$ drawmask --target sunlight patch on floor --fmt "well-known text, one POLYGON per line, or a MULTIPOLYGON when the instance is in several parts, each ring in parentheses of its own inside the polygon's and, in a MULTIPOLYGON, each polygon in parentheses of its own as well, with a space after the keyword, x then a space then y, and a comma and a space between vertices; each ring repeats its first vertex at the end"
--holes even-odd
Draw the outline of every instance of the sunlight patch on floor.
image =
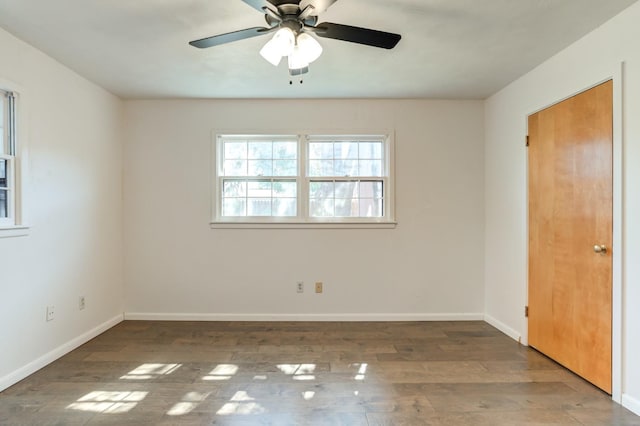
POLYGON ((170 374, 180 368, 182 364, 172 364, 150 363, 145 363, 124 375, 119 379, 132 380, 147 380, 170 374))
POLYGON ((244 391, 237 391, 229 402, 219 409, 216 414, 221 415, 252 415, 265 413, 266 409, 263 407, 244 391))
POLYGON ((210 395, 210 392, 204 393, 194 392, 190 392, 183 396, 182 401, 175 404, 170 408, 167 414, 171 416, 178 416, 187 414, 194 410, 194 409, 210 395))
POLYGON ((237 365, 229 364, 219 364, 207 375, 203 377, 203 380, 208 381, 221 381, 230 380, 237 372, 239 368, 237 365))
POLYGON ((285 374, 293 376, 293 380, 307 381, 316 379, 315 375, 313 375, 316 369, 316 364, 280 364, 276 367, 285 374))
POLYGON ((367 363, 364 363, 360 364, 357 375, 353 378, 356 380, 360 381, 365 379, 366 372, 368 365, 367 363))
POLYGON ((80 398, 75 402, 65 408, 68 409, 91 412, 114 414, 127 412, 131 410, 141 401, 147 396, 148 392, 134 391, 95 391, 87 394, 80 398))

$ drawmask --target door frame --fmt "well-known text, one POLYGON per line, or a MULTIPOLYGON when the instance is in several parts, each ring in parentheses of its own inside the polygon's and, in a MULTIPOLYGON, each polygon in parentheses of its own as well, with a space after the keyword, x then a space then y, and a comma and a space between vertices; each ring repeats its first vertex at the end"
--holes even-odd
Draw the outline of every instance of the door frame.
MULTIPOLYGON (((624 62, 618 64, 613 70, 600 79, 585 86, 575 88, 573 92, 564 97, 539 106, 526 114, 524 118, 526 133, 528 135, 528 117, 536 113, 610 80, 613 80, 613 217, 612 272, 612 399, 621 405, 622 393, 623 363, 623 287, 623 271, 622 267, 623 255, 623 238, 622 229, 624 220, 623 213, 623 96, 624 62)), ((528 242, 529 230, 528 207, 525 214, 525 227, 526 231, 525 246, 526 264, 524 281, 525 285, 525 305, 528 306, 528 293, 529 289, 528 276, 528 261, 529 257, 528 242)), ((529 202, 529 164, 528 152, 525 156, 525 178, 526 206, 529 202)), ((528 346, 528 320, 526 317, 523 329, 522 343, 528 346)))

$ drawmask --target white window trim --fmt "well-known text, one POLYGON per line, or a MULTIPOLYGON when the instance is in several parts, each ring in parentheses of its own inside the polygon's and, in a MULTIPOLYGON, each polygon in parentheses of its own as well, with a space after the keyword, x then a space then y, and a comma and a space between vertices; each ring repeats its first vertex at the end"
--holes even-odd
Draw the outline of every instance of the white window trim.
POLYGON ((395 143, 394 132, 389 131, 373 132, 369 130, 364 132, 350 131, 267 131, 263 130, 255 131, 232 131, 213 130, 212 135, 211 164, 211 213, 210 228, 215 229, 305 229, 309 228, 326 229, 391 229, 397 226, 395 215, 395 143), (298 184, 298 217, 289 217, 250 218, 244 217, 221 217, 220 194, 221 188, 221 165, 218 159, 222 158, 221 151, 221 144, 217 142, 221 135, 248 136, 262 135, 269 136, 297 136, 298 144, 298 164, 300 169, 297 176, 293 177, 298 184), (382 177, 388 195, 385 195, 385 216, 378 218, 314 218, 308 216, 308 197, 308 185, 311 178, 305 175, 308 161, 306 152, 309 134, 314 139, 320 137, 324 140, 332 139, 336 140, 352 137, 364 139, 373 135, 377 137, 384 136, 386 140, 385 145, 385 166, 388 172, 386 176, 382 177))
POLYGON ((14 124, 15 140, 15 152, 9 156, 2 156, 11 158, 11 178, 13 181, 13 188, 10 200, 13 205, 13 217, 8 220, 0 221, 0 238, 25 236, 30 234, 30 226, 27 224, 25 210, 25 187, 27 148, 26 125, 26 112, 24 90, 18 85, 6 80, 0 79, 0 90, 13 93, 15 101, 15 120, 14 124))

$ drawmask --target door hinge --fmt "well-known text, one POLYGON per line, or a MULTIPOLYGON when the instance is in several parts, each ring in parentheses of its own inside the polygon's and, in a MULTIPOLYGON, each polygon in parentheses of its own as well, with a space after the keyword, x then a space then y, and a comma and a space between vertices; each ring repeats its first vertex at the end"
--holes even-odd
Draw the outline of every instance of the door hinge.
POLYGON ((530 146, 529 145, 529 137, 527 134, 526 139, 526 147, 530 146))
POLYGON ((529 307, 527 306, 526 305, 524 309, 525 317, 529 317, 529 307))

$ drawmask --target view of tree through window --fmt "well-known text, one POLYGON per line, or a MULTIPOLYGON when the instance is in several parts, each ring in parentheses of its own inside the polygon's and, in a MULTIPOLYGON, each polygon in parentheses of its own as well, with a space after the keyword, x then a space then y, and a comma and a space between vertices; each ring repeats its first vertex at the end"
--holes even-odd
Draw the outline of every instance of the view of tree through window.
POLYGON ((296 221, 319 220, 380 220, 390 213, 387 208, 389 179, 388 152, 388 138, 384 136, 326 136, 300 135, 277 136, 259 135, 218 135, 217 140, 217 199, 219 204, 217 216, 222 220, 237 218, 291 218, 296 221))
POLYGON ((383 143, 379 141, 321 141, 313 140, 309 144, 309 178, 311 176, 309 196, 309 211, 311 217, 381 217, 383 213, 383 180, 374 179, 383 176, 383 143), (324 179, 315 179, 319 177, 324 179))
POLYGON ((297 140, 289 140, 277 138, 253 140, 249 139, 241 140, 230 139, 223 142, 223 176, 231 178, 223 180, 222 194, 222 216, 239 216, 284 216, 297 216, 297 183, 295 178, 297 174, 298 146, 297 140))

